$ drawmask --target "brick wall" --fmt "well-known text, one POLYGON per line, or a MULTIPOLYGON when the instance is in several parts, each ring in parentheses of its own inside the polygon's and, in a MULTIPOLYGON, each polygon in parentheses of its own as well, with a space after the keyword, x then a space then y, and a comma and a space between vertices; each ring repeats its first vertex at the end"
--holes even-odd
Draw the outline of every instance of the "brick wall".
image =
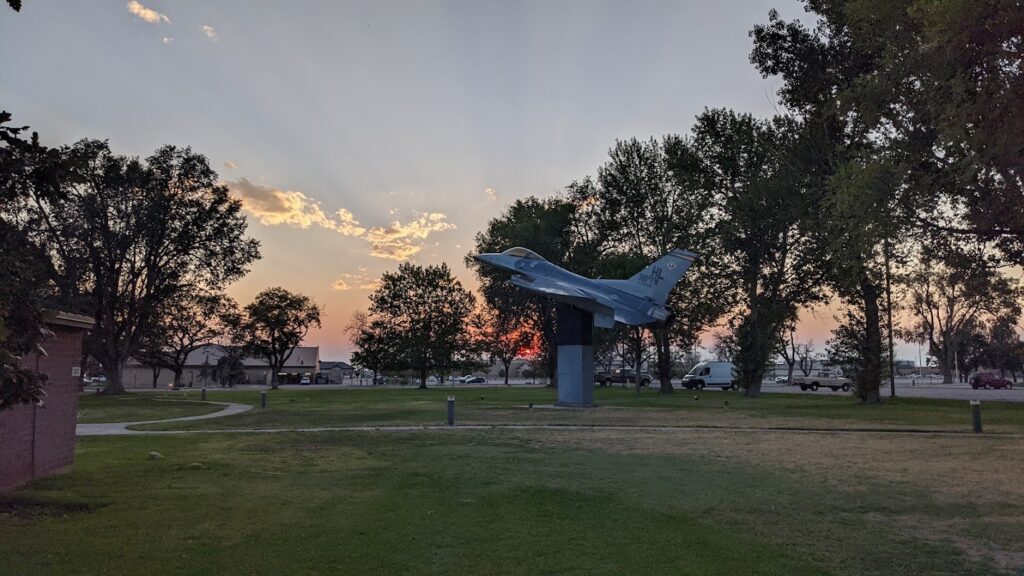
POLYGON ((51 325, 50 329, 56 334, 42 344, 48 356, 29 355, 23 361, 24 365, 33 366, 48 376, 45 403, 42 407, 23 405, 0 413, 0 491, 9 490, 33 479, 63 471, 73 464, 75 440, 76 413, 81 377, 72 375, 73 369, 80 366, 83 330, 79 328, 51 325))

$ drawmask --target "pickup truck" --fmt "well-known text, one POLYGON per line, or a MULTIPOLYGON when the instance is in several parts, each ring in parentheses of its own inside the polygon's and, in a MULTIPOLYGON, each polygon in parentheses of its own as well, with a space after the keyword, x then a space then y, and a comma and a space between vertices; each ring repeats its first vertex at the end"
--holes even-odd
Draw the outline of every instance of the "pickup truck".
POLYGON ((815 375, 810 376, 798 375, 794 375, 792 384, 800 387, 801 390, 805 391, 809 389, 815 391, 822 387, 826 387, 834 391, 842 390, 847 392, 851 386, 851 380, 842 376, 840 372, 826 369, 820 371, 815 375))
MULTIPOLYGON (((595 372, 594 382, 606 386, 614 383, 623 384, 629 383, 636 384, 636 372, 632 369, 615 369, 611 372, 595 372)), ((650 374, 645 372, 640 372, 640 386, 643 387, 650 385, 652 378, 650 374)))

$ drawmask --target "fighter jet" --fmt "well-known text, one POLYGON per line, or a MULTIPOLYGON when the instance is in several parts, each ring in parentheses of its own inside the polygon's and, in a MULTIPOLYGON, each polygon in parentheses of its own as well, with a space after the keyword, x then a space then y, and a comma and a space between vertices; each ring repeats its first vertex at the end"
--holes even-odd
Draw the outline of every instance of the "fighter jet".
POLYGON ((473 256, 475 260, 512 273, 511 283, 526 290, 551 299, 569 304, 593 314, 595 327, 612 328, 616 322, 632 326, 664 325, 670 321, 672 312, 666 305, 666 299, 670 291, 688 269, 697 255, 681 249, 673 250, 628 280, 598 279, 585 278, 550 263, 531 250, 519 246, 500 253, 486 253, 473 256))

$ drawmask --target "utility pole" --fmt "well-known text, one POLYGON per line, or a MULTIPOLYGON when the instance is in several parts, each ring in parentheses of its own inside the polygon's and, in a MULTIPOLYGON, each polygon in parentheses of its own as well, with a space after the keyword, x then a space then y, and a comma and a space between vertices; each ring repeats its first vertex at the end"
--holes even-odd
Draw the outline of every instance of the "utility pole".
POLYGON ((883 252, 886 275, 886 292, 888 335, 889 360, 890 380, 890 398, 896 398, 895 380, 894 359, 893 325, 892 314, 891 281, 890 256, 890 248, 888 236, 884 239, 883 252))

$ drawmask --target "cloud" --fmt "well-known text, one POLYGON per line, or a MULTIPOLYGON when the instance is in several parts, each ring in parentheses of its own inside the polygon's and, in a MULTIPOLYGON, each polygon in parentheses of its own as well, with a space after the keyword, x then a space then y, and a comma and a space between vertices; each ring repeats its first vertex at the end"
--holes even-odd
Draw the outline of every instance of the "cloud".
POLYGON ((161 41, 164 45, 173 43, 174 39, 171 37, 163 37, 161 41))
POLYGON ((171 22, 168 16, 146 7, 136 0, 131 0, 126 6, 130 13, 131 13, 143 21, 150 24, 170 23, 171 22))
POLYGON ((495 188, 493 187, 488 187, 484 189, 484 191, 488 196, 491 200, 497 200, 497 192, 495 188))
POLYGON ((336 229, 334 221, 325 213, 318 202, 297 191, 287 191, 251 183, 244 177, 237 181, 228 183, 229 189, 240 198, 244 209, 265 225, 290 225, 305 229, 315 225, 330 229, 336 229))
POLYGON ((215 42, 218 40, 218 36, 216 30, 211 26, 203 24, 205 25, 200 26, 200 29, 207 38, 215 42))
POLYGON ((365 227, 350 210, 341 207, 332 215, 324 211, 320 202, 299 191, 284 190, 252 183, 245 178, 227 183, 229 189, 241 200, 243 209, 261 223, 268 226, 285 225, 306 229, 315 226, 336 232, 344 236, 361 238, 370 244, 370 256, 400 261, 407 260, 421 251, 427 238, 433 233, 456 229, 455 225, 447 221, 447 216, 439 212, 420 213, 413 219, 406 222, 394 220, 389 226, 365 227))
POLYGON ((234 162, 229 160, 224 162, 224 164, 225 168, 233 170, 237 168, 237 164, 234 162))
POLYGON ((381 258, 403 261, 418 253, 422 248, 422 242, 432 233, 454 229, 455 225, 446 221, 447 217, 444 213, 433 212, 422 214, 414 220, 404 224, 399 221, 394 221, 389 227, 375 227, 370 229, 364 238, 371 243, 371 255, 381 258))
POLYGON ((361 290, 366 290, 370 291, 375 290, 380 286, 380 279, 372 279, 368 276, 365 268, 360 267, 357 273, 343 273, 332 285, 333 289, 338 291, 361 290))
POLYGON ((366 232, 365 228, 361 227, 359 222, 355 217, 353 213, 345 208, 341 208, 336 213, 338 218, 335 229, 340 233, 346 236, 361 236, 366 232))

